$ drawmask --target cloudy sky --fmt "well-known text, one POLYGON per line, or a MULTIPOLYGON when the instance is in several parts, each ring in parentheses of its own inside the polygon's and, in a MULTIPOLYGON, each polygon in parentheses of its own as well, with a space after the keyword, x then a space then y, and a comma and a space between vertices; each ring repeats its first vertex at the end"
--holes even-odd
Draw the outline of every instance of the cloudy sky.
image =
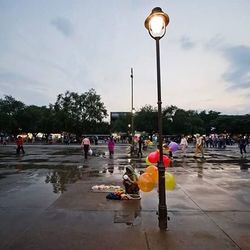
POLYGON ((166 35, 160 40, 161 52, 162 99, 164 106, 175 105, 186 110, 214 110, 226 114, 245 114, 250 113, 250 14, 250 0, 212 0, 208 1, 194 0, 157 1, 141 0, 0 0, 0 99, 9 94, 28 105, 48 105, 55 102, 58 94, 63 93, 67 90, 82 93, 93 87, 100 96, 108 111, 131 111, 131 87, 130 68, 134 68, 134 105, 137 110, 147 104, 157 107, 155 40, 150 37, 144 26, 144 20, 154 7, 159 6, 169 15, 170 21, 166 35))

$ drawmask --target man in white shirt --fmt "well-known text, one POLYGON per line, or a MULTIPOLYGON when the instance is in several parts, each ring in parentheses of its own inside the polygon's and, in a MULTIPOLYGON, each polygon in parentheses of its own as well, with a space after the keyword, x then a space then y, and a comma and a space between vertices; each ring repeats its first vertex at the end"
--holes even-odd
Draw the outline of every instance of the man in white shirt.
POLYGON ((84 150, 84 154, 86 160, 87 159, 88 153, 90 146, 90 141, 88 137, 86 137, 82 140, 81 145, 81 146, 84 150))

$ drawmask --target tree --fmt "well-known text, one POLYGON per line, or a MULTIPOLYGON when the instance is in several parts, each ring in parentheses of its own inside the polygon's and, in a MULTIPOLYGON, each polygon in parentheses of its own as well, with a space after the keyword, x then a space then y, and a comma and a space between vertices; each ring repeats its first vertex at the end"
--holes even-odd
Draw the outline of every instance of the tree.
POLYGON ((158 129, 157 109, 150 105, 146 105, 142 107, 139 112, 136 113, 135 120, 135 129, 139 131, 144 131, 149 133, 156 132, 158 129))
POLYGON ((90 89, 89 91, 84 93, 80 95, 74 92, 65 91, 67 92, 63 95, 62 93, 57 96, 57 100, 54 106, 54 110, 56 114, 56 118, 61 121, 62 126, 60 127, 69 132, 75 133, 79 135, 83 133, 92 133, 96 128, 97 124, 102 124, 102 120, 107 117, 107 111, 101 99, 100 95, 97 95, 94 89, 90 89))
POLYGON ((174 131, 173 118, 175 114, 178 109, 176 106, 171 105, 171 106, 164 107, 162 110, 163 122, 163 134, 166 135, 170 135, 174 133, 174 131))
POLYGON ((4 99, 0 99, 0 118, 1 116, 0 123, 0 130, 6 132, 14 134, 18 133, 19 128, 23 127, 22 126, 22 118, 20 117, 20 113, 22 112, 25 107, 25 104, 19 101, 15 100, 12 96, 8 96, 6 95, 4 99))
POLYGON ((54 132, 55 132, 54 129, 53 110, 50 109, 45 106, 40 107, 33 105, 29 105, 31 106, 26 106, 20 114, 22 119, 22 129, 25 131, 34 133, 41 132, 47 133, 54 132))
POLYGON ((190 134, 200 133, 201 134, 205 134, 204 122, 200 117, 198 112, 193 110, 188 110, 187 113, 189 118, 190 126, 189 130, 190 134))
POLYGON ((216 126, 215 122, 218 117, 219 117, 220 113, 221 112, 218 112, 210 110, 208 113, 204 110, 199 113, 199 117, 203 120, 204 123, 205 133, 208 134, 211 132, 211 128, 216 126))
POLYGON ((190 133, 190 128, 192 127, 192 123, 190 118, 190 114, 186 111, 182 109, 177 109, 173 117, 173 122, 172 127, 173 125, 173 131, 171 131, 175 134, 186 134, 190 133))
MULTIPOLYGON (((90 90, 82 94, 66 91, 66 94, 59 94, 54 105, 50 104, 49 107, 44 106, 40 107, 34 105, 28 106, 8 95, 0 99, 0 132, 15 134, 20 133, 20 131, 37 133, 36 132, 50 133, 53 132, 69 132, 79 135, 90 133, 110 133, 110 125, 102 120, 107 117, 107 111, 99 95, 97 95, 94 89, 90 90)), ((163 134, 171 135, 176 134, 195 134, 193 133, 208 134, 211 132, 211 127, 216 127, 216 133, 222 133, 227 132, 233 134, 250 134, 250 115, 222 115, 218 112, 210 110, 208 112, 204 110, 199 113, 193 110, 186 111, 175 106, 169 106, 162 109, 163 127, 163 134)), ((138 131, 144 131, 149 133, 158 132, 158 109, 150 105, 145 105, 135 114, 134 121, 134 129, 138 131)), ((112 126, 112 130, 127 132, 129 123, 131 123, 131 113, 123 117, 119 118, 112 126)))
POLYGON ((118 118, 111 122, 111 131, 114 132, 120 132, 127 133, 129 129, 128 126, 128 124, 131 124, 131 119, 132 121, 131 114, 132 113, 125 113, 124 111, 124 114, 119 116, 118 118))

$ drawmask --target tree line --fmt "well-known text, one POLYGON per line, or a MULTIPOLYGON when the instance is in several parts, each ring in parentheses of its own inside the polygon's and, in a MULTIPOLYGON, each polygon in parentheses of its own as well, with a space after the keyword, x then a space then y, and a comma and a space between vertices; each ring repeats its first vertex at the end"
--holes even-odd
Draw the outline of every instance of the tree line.
POLYGON ((43 106, 39 107, 34 105, 27 106, 22 102, 15 99, 11 96, 5 96, 4 99, 0 99, 0 132, 16 135, 22 132, 36 133, 41 132, 46 134, 53 133, 64 132, 73 133, 79 136, 84 133, 99 133, 97 132, 109 133, 109 124, 103 120, 108 114, 103 102, 102 103, 101 98, 94 89, 91 89, 84 93, 80 94, 73 92, 66 91, 65 94, 60 94, 58 95, 55 103, 48 106, 43 106))
MULTIPOLYGON (((125 115, 120 117, 110 124, 103 120, 109 116, 107 110, 104 104, 101 100, 101 96, 97 94, 94 88, 81 94, 74 92, 67 91, 63 94, 58 95, 55 103, 44 106, 26 105, 22 102, 17 100, 11 96, 6 96, 0 99, 0 132, 15 135, 21 132, 28 132, 35 133, 42 132, 47 134, 52 133, 64 132, 73 133, 80 137, 83 134, 108 134, 112 132, 123 132, 128 133, 132 118, 129 112, 125 115)), ((205 111, 184 110, 174 106, 168 106, 162 108, 163 124, 163 134, 168 135, 192 134, 196 133, 205 134, 209 134, 212 130, 218 133, 243 134, 250 134, 250 115, 223 115, 215 111, 205 111)), ((134 115, 134 126, 135 130, 150 133, 157 132, 158 125, 157 112, 157 108, 147 104, 139 109, 134 115)))
MULTIPOLYGON (((245 134, 250 134, 250 115, 223 115, 218 112, 210 110, 209 112, 204 110, 200 112, 192 110, 184 110, 179 108, 175 106, 162 107, 163 133, 165 135, 179 135, 183 134, 188 135, 192 135, 196 133, 204 134, 208 135, 212 132, 217 133, 226 133, 234 135, 245 134)), ((157 108, 150 105, 146 105, 134 114, 134 129, 137 131, 150 133, 157 132, 158 124, 158 115, 157 108)), ((126 115, 120 117, 111 125, 113 131, 125 131, 131 129, 126 126, 131 123, 132 119, 131 113, 127 113, 126 115)))

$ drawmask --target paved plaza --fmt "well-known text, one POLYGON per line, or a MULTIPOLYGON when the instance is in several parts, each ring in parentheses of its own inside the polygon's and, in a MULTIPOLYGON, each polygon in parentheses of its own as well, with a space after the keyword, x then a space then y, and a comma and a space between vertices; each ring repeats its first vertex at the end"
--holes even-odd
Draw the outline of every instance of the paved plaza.
POLYGON ((144 158, 130 157, 128 144, 116 144, 114 159, 108 159, 107 154, 107 145, 101 144, 92 147, 96 155, 84 160, 83 153, 79 145, 31 145, 25 145, 25 155, 15 156, 15 145, 0 146, 0 249, 54 249, 121 250, 125 249, 144 250, 179 249, 250 249, 250 147, 247 147, 247 158, 241 158, 237 145, 229 146, 225 149, 205 149, 205 160, 193 158, 194 148, 189 146, 187 157, 183 158, 181 152, 177 151, 171 164, 167 170, 175 176, 177 185, 173 191, 167 191, 168 229, 165 233, 159 230, 157 213, 158 207, 158 196, 157 187, 149 193, 141 192, 141 200, 107 200, 105 192, 92 192, 91 187, 95 185, 122 185, 122 176, 126 165, 131 164, 135 166, 138 174, 143 172, 146 166, 145 158, 154 148, 149 149, 144 152, 144 158))

